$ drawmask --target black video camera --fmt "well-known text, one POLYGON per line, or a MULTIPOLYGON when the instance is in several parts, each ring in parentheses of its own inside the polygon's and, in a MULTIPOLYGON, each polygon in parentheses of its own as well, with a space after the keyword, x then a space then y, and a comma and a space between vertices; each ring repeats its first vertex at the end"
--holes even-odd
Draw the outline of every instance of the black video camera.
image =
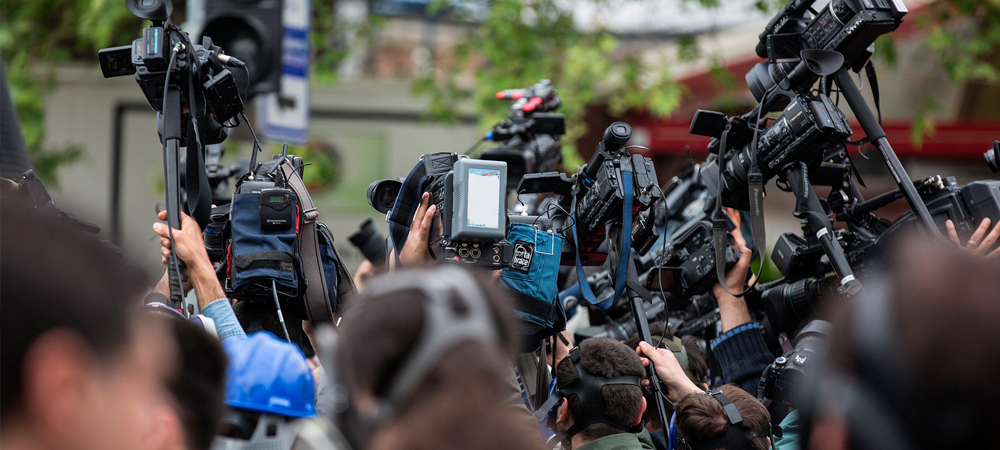
MULTIPOLYGON (((679 310, 686 308, 692 297, 707 293, 718 280, 716 274, 716 262, 713 243, 713 223, 703 217, 701 220, 693 220, 678 230, 661 251, 657 248, 653 265, 645 275, 645 285, 649 290, 673 294, 668 299, 668 309, 679 310)), ((739 261, 740 255, 732 246, 735 241, 732 235, 727 234, 728 244, 726 250, 724 265, 727 272, 739 261)), ((655 254, 651 252, 647 256, 655 254)))
POLYGON ((513 190, 525 174, 555 171, 562 161, 561 146, 561 136, 565 134, 565 115, 550 113, 561 106, 561 100, 557 95, 549 80, 543 80, 533 86, 522 89, 507 89, 497 93, 497 99, 516 101, 511 107, 512 112, 510 117, 495 125, 485 138, 489 140, 502 143, 499 147, 482 152, 481 158, 486 160, 505 161, 508 166, 508 181, 507 190, 513 190))
POLYGON ((387 262, 387 256, 386 239, 376 228, 371 219, 366 219, 360 226, 358 231, 348 237, 349 241, 375 266, 376 270, 380 272, 384 270, 387 262))
POLYGON ((813 320, 803 328, 796 338, 796 344, 794 349, 777 358, 763 373, 758 386, 758 399, 762 401, 768 400, 795 407, 800 407, 799 401, 804 380, 810 376, 810 371, 815 370, 815 362, 825 349, 827 340, 832 330, 830 323, 820 320, 813 320))
MULTIPOLYGON (((778 175, 784 166, 791 162, 802 161, 814 167, 820 162, 827 148, 841 145, 853 132, 847 119, 827 96, 804 93, 795 97, 789 102, 780 116, 757 137, 755 150, 750 142, 746 142, 741 149, 728 151, 723 171, 723 192, 711 194, 722 195, 723 205, 743 210, 749 210, 748 191, 753 154, 756 149, 756 161, 765 182, 778 175)), ((720 113, 698 110, 692 122, 691 133, 717 137, 718 125, 705 125, 727 120, 720 113)), ((714 165, 718 163, 701 166, 706 180, 716 180, 719 169, 714 165)), ((714 138, 710 145, 721 146, 721 140, 714 138)), ((708 182, 707 186, 714 191, 718 182, 708 182)))
MULTIPOLYGON (((637 252, 644 253, 658 236, 655 226, 655 209, 650 209, 662 196, 652 161, 640 155, 632 155, 622 149, 631 136, 631 127, 623 122, 615 122, 608 127, 591 160, 572 177, 556 172, 524 175, 517 189, 517 193, 556 193, 559 197, 552 204, 542 203, 539 210, 553 216, 553 225, 564 230, 563 235, 576 247, 582 265, 602 265, 608 253, 601 250, 607 236, 607 225, 623 222, 626 212, 623 205, 631 202, 632 231, 629 238, 640 236, 643 245, 636 245, 637 252), (626 192, 626 176, 630 187, 632 192, 626 192)), ((575 254, 564 250, 562 265, 575 265, 575 254)))
MULTIPOLYGON (((163 114, 164 97, 167 85, 175 85, 180 89, 181 110, 185 111, 182 123, 187 123, 191 114, 201 115, 207 106, 203 145, 221 143, 227 136, 225 124, 243 111, 244 106, 232 74, 225 66, 246 68, 244 63, 227 55, 206 36, 200 46, 192 43, 188 34, 176 26, 169 23, 172 7, 169 1, 140 2, 136 0, 126 0, 126 7, 137 17, 152 21, 151 27, 143 30, 143 35, 130 45, 103 49, 98 54, 103 75, 107 78, 133 74, 149 104, 158 113, 163 114)), ((181 127, 181 146, 187 146, 187 127, 181 127)))

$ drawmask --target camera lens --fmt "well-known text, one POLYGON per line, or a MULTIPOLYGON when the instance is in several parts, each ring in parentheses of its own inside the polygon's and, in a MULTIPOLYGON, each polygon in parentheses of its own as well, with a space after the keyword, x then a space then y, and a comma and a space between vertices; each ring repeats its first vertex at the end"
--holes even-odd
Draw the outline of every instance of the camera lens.
POLYGON ((368 188, 367 193, 367 199, 370 205, 376 210, 382 213, 386 213, 390 211, 394 205, 396 199, 402 187, 401 181, 390 179, 386 179, 373 182, 368 188))
POLYGON ((1000 141, 995 141, 992 149, 985 152, 984 156, 988 166, 993 173, 997 173, 1000 172, 1000 160, 997 159, 1000 157, 1000 141))

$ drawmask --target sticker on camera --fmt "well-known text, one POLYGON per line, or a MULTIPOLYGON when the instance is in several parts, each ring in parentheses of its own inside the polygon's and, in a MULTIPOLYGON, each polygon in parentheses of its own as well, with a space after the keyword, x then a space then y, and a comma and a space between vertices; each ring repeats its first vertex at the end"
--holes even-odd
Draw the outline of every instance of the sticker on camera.
POLYGON ((510 268, 515 271, 523 273, 529 273, 533 257, 535 246, 534 244, 520 240, 516 240, 514 246, 513 258, 510 264, 510 268))

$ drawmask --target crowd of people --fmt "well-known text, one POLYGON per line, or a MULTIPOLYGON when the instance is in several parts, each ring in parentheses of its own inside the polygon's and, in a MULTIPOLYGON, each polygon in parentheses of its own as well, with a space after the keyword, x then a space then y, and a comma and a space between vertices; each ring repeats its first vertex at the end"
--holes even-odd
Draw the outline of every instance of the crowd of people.
POLYGON ((337 328, 289 324, 287 340, 256 306, 227 298, 207 254, 199 225, 185 215, 180 229, 168 230, 163 212, 153 221, 165 264, 172 250, 184 264, 185 287, 197 297, 201 314, 189 319, 165 303, 170 291, 166 274, 156 283, 112 247, 80 231, 59 214, 38 211, 14 190, 6 189, 0 202, 2 375, 0 445, 3 449, 452 449, 540 449, 557 445, 570 449, 744 449, 989 448, 1000 445, 1000 433, 992 423, 1000 392, 996 380, 1000 335, 991 331, 1000 318, 1000 266, 971 248, 913 239, 897 248, 888 271, 856 298, 828 303, 820 317, 832 324, 827 356, 808 380, 795 410, 779 419, 757 398, 760 376, 775 360, 744 300, 731 295, 746 286, 751 253, 738 238, 739 261, 713 291, 719 309, 721 333, 704 348, 690 336, 675 336, 668 324, 652 323, 653 342, 594 337, 575 343, 567 332, 552 340, 551 354, 534 353, 540 371, 552 374, 549 411, 531 401, 515 362, 525 345, 507 293, 493 277, 451 265, 435 266, 426 253, 426 236, 434 211, 425 198, 415 217, 410 238, 389 274, 357 277, 364 295, 340 309, 337 328), (651 364, 661 383, 668 424, 661 421, 646 369, 651 364), (709 354, 719 369, 713 374, 709 354))

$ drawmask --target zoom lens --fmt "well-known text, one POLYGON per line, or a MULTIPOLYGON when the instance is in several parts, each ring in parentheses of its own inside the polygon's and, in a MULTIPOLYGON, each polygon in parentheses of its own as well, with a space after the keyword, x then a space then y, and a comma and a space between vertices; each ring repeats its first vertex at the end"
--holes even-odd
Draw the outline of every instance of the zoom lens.
POLYGON ((376 181, 369 185, 366 196, 369 203, 374 209, 382 213, 388 213, 393 207, 397 197, 402 187, 402 183, 398 180, 390 179, 376 181))

